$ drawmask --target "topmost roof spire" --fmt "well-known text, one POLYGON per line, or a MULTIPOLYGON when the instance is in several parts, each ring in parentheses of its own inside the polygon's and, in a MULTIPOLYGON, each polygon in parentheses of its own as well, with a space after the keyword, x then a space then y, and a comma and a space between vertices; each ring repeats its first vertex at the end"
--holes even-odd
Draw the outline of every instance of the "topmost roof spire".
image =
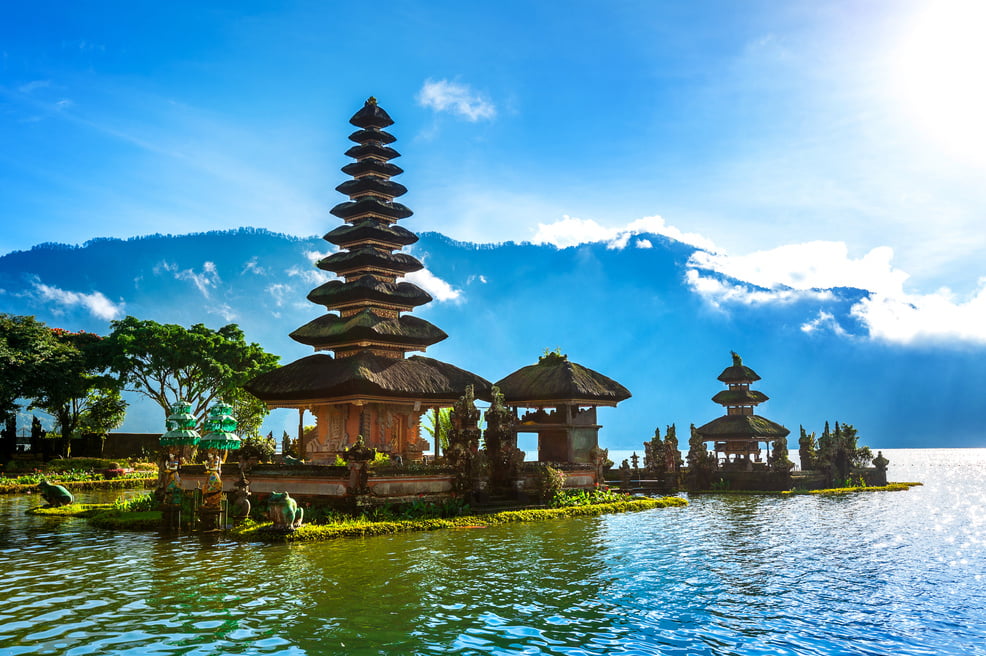
POLYGON ((372 96, 365 101, 364 107, 357 111, 350 120, 350 124, 366 129, 372 128, 381 129, 388 127, 394 123, 386 111, 378 106, 376 98, 372 96))

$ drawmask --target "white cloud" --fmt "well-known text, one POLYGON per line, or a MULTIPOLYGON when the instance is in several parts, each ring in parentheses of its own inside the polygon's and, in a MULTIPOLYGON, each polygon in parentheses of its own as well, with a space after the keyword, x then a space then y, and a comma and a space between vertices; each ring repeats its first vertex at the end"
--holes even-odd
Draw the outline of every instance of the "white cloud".
POLYGON ((828 331, 840 336, 848 336, 847 332, 838 322, 832 313, 820 310, 816 318, 803 324, 800 329, 806 333, 812 333, 818 331, 828 331))
POLYGON ((835 296, 828 290, 767 289, 754 287, 743 283, 738 284, 726 282, 715 276, 707 276, 695 269, 687 269, 686 274, 686 282, 691 289, 702 296, 713 306, 718 308, 725 304, 733 303, 747 305, 759 305, 777 303, 790 303, 811 298, 821 301, 835 300, 835 296))
POLYGON ((850 258, 846 244, 842 242, 814 241, 805 243, 788 245, 740 256, 699 251, 693 254, 687 263, 690 268, 709 270, 768 289, 789 288, 801 290, 852 287, 892 295, 900 295, 908 274, 892 267, 893 250, 888 247, 875 248, 858 260, 850 258))
MULTIPOLYGON (((115 304, 100 292, 84 293, 68 291, 55 287, 35 282, 34 287, 41 298, 49 302, 65 307, 81 306, 87 310, 95 317, 108 321, 117 319, 124 314, 124 303, 115 304)), ((62 307, 55 310, 60 311, 62 307)))
POLYGON ((642 238, 635 241, 634 245, 638 248, 643 249, 649 249, 653 247, 653 245, 651 241, 647 239, 642 238))
MULTIPOLYGON (((608 248, 622 250, 632 236, 643 233, 658 234, 694 246, 714 252, 718 250, 714 243, 705 237, 696 233, 686 233, 675 227, 668 225, 662 217, 658 216, 643 217, 620 227, 606 227, 591 219, 581 219, 565 215, 562 219, 550 224, 539 223, 532 242, 536 244, 551 244, 559 248, 566 248, 586 243, 606 243, 608 248)), ((645 239, 638 241, 637 246, 643 248, 654 246, 651 242, 645 239), (647 242, 646 246, 639 242, 647 242)))
POLYGON ((309 284, 316 285, 320 285, 337 277, 333 274, 316 268, 303 268, 298 266, 294 266, 286 270, 287 275, 291 277, 296 277, 309 284))
POLYGON ((244 266, 242 273, 253 273, 260 276, 266 275, 266 269, 259 265, 259 257, 254 257, 247 262, 244 266))
POLYGON ((448 112, 463 117, 472 122, 484 119, 493 119, 496 114, 496 107, 487 99, 466 85, 444 79, 437 80, 427 79, 418 93, 417 100, 420 105, 430 108, 438 112, 448 112))
POLYGON ((238 316, 234 309, 228 304, 225 303, 221 304, 215 304, 211 305, 206 308, 209 313, 219 315, 226 321, 232 321, 238 318, 238 316))
MULTIPOLYGON (((836 296, 830 290, 837 287, 852 287, 869 293, 853 305, 849 314, 866 326, 869 339, 904 345, 925 342, 941 342, 952 341, 986 343, 986 278, 980 279, 976 290, 965 299, 958 299, 947 287, 928 294, 905 292, 904 285, 910 275, 892 265, 893 250, 888 247, 874 248, 858 259, 851 258, 844 242, 815 242, 788 245, 740 256, 698 251, 690 257, 686 274, 686 284, 716 308, 729 303, 749 305, 784 302, 811 298, 821 302, 835 300, 836 296), (736 283, 724 281, 723 276, 733 279, 736 283)), ((802 324, 801 329, 807 333, 827 331, 840 336, 850 336, 830 311, 820 310, 816 317, 802 324)))
POLYGON ((293 293, 293 289, 288 285, 280 283, 275 283, 268 286, 265 291, 272 296, 277 307, 282 307, 286 298, 293 293))
POLYGON ((863 299, 853 306, 851 314, 861 320, 868 328, 871 338, 901 344, 958 340, 986 344, 986 278, 980 278, 978 288, 966 301, 957 301, 949 289, 942 289, 934 293, 921 295, 909 294, 894 296, 875 294, 863 299))
POLYGON ((201 273, 196 273, 192 268, 174 272, 175 279, 188 281, 192 283, 206 299, 210 297, 210 288, 215 288, 221 281, 217 271, 215 263, 206 260, 203 264, 201 273))
POLYGON ((439 278, 426 268, 415 272, 407 274, 404 279, 419 286, 430 294, 437 300, 441 302, 447 301, 460 302, 463 300, 462 291, 453 287, 445 281, 439 278))

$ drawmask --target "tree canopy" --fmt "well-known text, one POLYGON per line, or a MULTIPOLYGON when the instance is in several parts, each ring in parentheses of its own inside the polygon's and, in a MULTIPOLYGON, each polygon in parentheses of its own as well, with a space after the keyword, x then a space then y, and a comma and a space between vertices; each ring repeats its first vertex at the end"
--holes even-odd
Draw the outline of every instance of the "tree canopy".
POLYGON ((83 426, 102 432, 121 424, 126 405, 119 396, 119 382, 106 373, 107 365, 106 355, 101 346, 102 337, 85 331, 71 332, 58 328, 49 329, 50 344, 46 344, 46 356, 36 369, 32 379, 22 387, 23 395, 32 399, 31 407, 43 410, 55 418, 62 437, 64 454, 69 455, 69 439, 83 426))
POLYGON ((220 399, 239 404, 246 416, 236 418, 245 427, 257 424, 257 413, 262 418, 267 410, 245 398, 240 388, 246 381, 277 366, 278 356, 265 352, 257 343, 247 343, 240 328, 233 323, 214 330, 198 323, 188 328, 174 324, 166 324, 128 317, 111 323, 112 332, 104 341, 109 365, 128 389, 143 395, 157 403, 167 415, 170 406, 178 400, 185 400, 192 404, 192 413, 202 422, 209 406, 220 399))
POLYGON ((56 347, 49 328, 32 316, 24 316, 0 314, 0 421, 5 421, 9 418, 15 416, 19 406, 16 400, 31 397, 27 386, 34 380, 56 347))

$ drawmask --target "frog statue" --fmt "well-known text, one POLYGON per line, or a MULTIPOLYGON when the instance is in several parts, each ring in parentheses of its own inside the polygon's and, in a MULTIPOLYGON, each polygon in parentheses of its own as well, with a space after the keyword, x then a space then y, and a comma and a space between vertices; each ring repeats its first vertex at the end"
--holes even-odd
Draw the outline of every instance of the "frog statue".
POLYGON ((52 507, 58 507, 71 504, 74 500, 73 495, 64 486, 51 484, 46 480, 42 479, 39 484, 39 491, 44 500, 52 507))
POLYGON ((267 516, 273 523, 273 529, 291 531, 301 526, 303 518, 303 510, 297 503, 287 492, 273 492, 269 495, 267 516))

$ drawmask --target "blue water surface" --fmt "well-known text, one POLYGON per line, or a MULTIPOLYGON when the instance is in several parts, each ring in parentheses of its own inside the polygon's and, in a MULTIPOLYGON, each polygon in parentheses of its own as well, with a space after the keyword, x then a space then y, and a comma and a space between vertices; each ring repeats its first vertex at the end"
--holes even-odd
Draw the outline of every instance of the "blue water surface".
POLYGON ((871 655, 986 654, 986 450, 889 450, 891 480, 923 481, 926 485, 904 492, 859 494, 841 497, 692 496, 689 507, 593 518, 281 546, 103 532, 78 519, 49 519, 23 515, 36 497, 0 497, 0 654, 508 654, 871 655))

